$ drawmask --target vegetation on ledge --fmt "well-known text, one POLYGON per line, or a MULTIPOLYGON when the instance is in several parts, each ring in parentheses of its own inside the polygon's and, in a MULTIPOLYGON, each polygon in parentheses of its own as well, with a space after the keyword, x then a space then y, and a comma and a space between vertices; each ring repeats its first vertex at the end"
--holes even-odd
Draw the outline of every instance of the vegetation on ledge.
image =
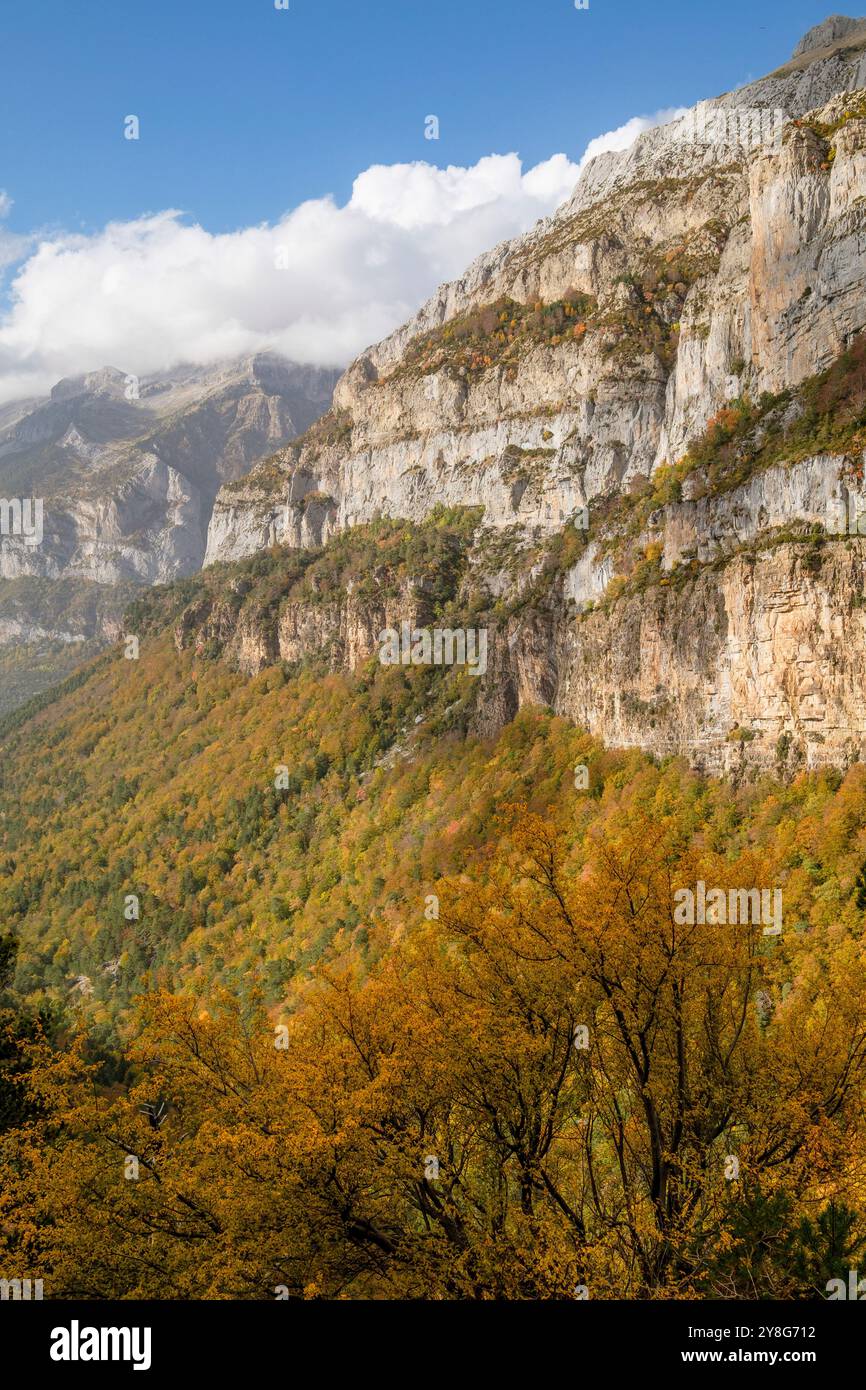
POLYGON ((574 289, 555 302, 523 305, 504 297, 491 304, 459 315, 432 332, 420 336, 410 344, 401 363, 382 383, 387 384, 404 376, 427 376, 445 370, 454 375, 476 375, 493 366, 511 367, 532 348, 544 345, 555 347, 568 340, 580 342, 587 332, 587 324, 595 309, 595 301, 587 295, 574 289))

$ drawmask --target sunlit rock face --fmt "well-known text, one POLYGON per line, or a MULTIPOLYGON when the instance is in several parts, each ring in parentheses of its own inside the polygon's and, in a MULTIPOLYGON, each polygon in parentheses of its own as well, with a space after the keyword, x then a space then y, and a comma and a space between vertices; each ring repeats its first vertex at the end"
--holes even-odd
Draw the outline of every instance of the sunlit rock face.
MULTIPOLYGON (((524 702, 547 704, 611 742, 682 755, 708 770, 746 775, 760 767, 782 773, 866 756, 866 628, 863 615, 863 539, 848 519, 865 511, 862 455, 821 450, 774 462, 736 485, 715 491, 711 477, 694 476, 626 545, 606 528, 611 504, 657 482, 732 401, 792 393, 839 358, 866 327, 866 22, 831 20, 806 37, 789 64, 749 87, 709 102, 589 165, 569 202, 530 232, 481 256, 458 281, 442 286, 412 320, 352 364, 336 386, 333 411, 309 433, 215 498, 205 563, 239 559, 276 541, 307 548, 380 515, 421 521, 437 505, 479 507, 482 530, 515 537, 517 551, 572 525, 588 529, 588 543, 543 606, 526 605, 495 636, 479 706, 479 729, 494 730, 524 702), (661 581, 635 592, 627 555, 656 554, 661 581), (823 535, 820 557, 802 538, 803 526, 823 535)), ((368 655, 385 613, 365 613, 348 594, 328 615, 288 606, 273 633, 235 633, 234 656, 248 668, 324 646, 349 667, 368 655)), ((508 583, 488 573, 488 591, 499 596, 508 583)))
POLYGON ((791 387, 827 365, 866 324, 864 282, 866 210, 866 110, 866 75, 866 22, 833 20, 808 37, 792 62, 758 83, 700 106, 666 126, 644 133, 627 151, 602 155, 587 167, 571 199, 531 232, 478 258, 458 281, 442 286, 410 322, 357 359, 338 381, 330 420, 218 495, 211 516, 205 564, 235 559, 278 541, 306 547, 379 514, 420 519, 436 504, 483 506, 488 527, 521 527, 529 534, 554 532, 583 509, 678 460, 711 417, 732 397, 791 387), (533 316, 555 315, 567 303, 559 332, 532 325, 533 316), (467 339, 467 327, 488 316, 488 331, 467 339))

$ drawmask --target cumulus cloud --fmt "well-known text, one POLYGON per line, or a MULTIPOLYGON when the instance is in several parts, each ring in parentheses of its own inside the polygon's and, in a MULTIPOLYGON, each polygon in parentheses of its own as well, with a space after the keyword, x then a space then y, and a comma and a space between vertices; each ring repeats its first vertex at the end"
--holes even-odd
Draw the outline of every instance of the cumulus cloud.
MULTIPOLYGON (((350 200, 342 206, 330 197, 305 202, 274 222, 215 236, 171 209, 131 221, 111 223, 96 235, 54 234, 23 250, 19 242, 7 310, 0 320, 0 403, 46 390, 60 377, 112 365, 141 376, 186 362, 206 363, 271 347, 300 362, 339 366, 404 322, 442 281, 456 277, 478 253, 523 231, 568 198, 587 159, 606 149, 624 149, 638 134, 669 115, 654 118, 639 118, 592 142, 578 166, 561 153, 525 171, 517 154, 484 157, 471 167, 437 168, 423 162, 369 168, 356 179, 350 200)), ((1 194, 0 218, 12 202, 1 194)))

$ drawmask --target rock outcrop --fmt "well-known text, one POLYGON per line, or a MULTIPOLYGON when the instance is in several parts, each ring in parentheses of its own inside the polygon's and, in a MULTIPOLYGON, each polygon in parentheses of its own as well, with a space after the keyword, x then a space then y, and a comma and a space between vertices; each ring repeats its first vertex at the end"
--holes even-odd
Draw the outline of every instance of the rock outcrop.
MULTIPOLYGON (((41 648, 48 634, 53 643, 76 643, 86 654, 90 639, 114 639, 132 586, 167 582, 198 570, 202 563, 211 508, 219 486, 246 473, 254 463, 306 429, 329 405, 337 373, 293 364, 271 354, 260 355, 207 368, 186 367, 140 380, 110 368, 58 382, 47 399, 13 404, 0 410, 0 495, 29 506, 37 498, 42 506, 41 537, 17 533, 5 511, 0 523, 0 643, 37 644, 40 673, 45 664, 41 648)), ((27 683, 19 664, 17 690, 27 695, 27 683)))
MULTIPOLYGON (((761 770, 785 775, 807 767, 844 766, 866 755, 866 544, 856 528, 866 532, 865 454, 857 460, 818 454, 793 465, 769 466, 721 494, 702 493, 699 473, 688 478, 682 499, 658 508, 624 549, 642 560, 627 578, 612 526, 604 537, 588 541, 579 560, 545 585, 538 551, 512 552, 513 565, 497 567, 479 532, 448 618, 448 625, 481 624, 488 633, 489 669, 477 683, 473 728, 492 735, 524 704, 546 705, 615 746, 638 746, 659 756, 684 753, 703 771, 740 777, 761 770)), ((379 655, 382 630, 435 625, 428 574, 370 574, 362 593, 351 578, 321 594, 308 582, 297 582, 277 606, 245 599, 250 589, 243 565, 225 570, 226 592, 191 604, 175 627, 176 645, 207 652, 213 644, 230 663, 252 675, 279 661, 324 660, 332 668, 356 669, 379 655)))
POLYGON ((854 81, 866 54, 866 30, 859 48, 820 52, 814 64, 698 107, 670 125, 644 134, 626 153, 604 155, 589 166, 569 203, 530 233, 480 258, 459 281, 442 288, 409 324, 356 360, 336 386, 333 414, 307 437, 219 492, 211 520, 205 564, 238 559, 276 540, 305 547, 379 514, 421 519, 433 504, 484 505, 487 526, 521 526, 528 534, 556 530, 583 509, 682 457, 690 441, 729 398, 785 390, 825 367, 866 324, 866 91, 837 93, 816 110, 803 103, 817 91, 854 81), (787 119, 777 118, 772 101, 785 100, 787 119), (477 325, 492 314, 488 332, 477 325))
POLYGON ((794 50, 793 58, 797 59, 804 55, 835 46, 842 41, 856 41, 866 30, 866 18, 858 19, 836 15, 831 17, 809 30, 794 50))
MULTIPOLYGON (((354 362, 336 386, 333 411, 307 435, 217 495, 204 563, 235 562, 274 542, 308 548, 380 515, 422 521, 436 505, 483 508, 482 532, 513 536, 518 554, 567 527, 588 531, 586 546, 543 605, 524 604, 496 633, 490 674, 479 697, 478 728, 494 727, 526 700, 548 704, 614 744, 636 744, 661 754, 681 751, 714 772, 841 763, 866 754, 863 540, 849 519, 863 511, 863 448, 855 429, 838 449, 798 449, 723 485, 692 470, 679 493, 629 532, 619 511, 689 455, 690 445, 734 404, 772 398, 783 422, 805 409, 796 394, 857 341, 866 327, 866 22, 836 18, 806 36, 792 62, 758 83, 709 102, 589 165, 569 202, 531 232, 480 257, 459 280, 441 288, 411 321, 354 362)), ((266 639, 234 633, 234 657, 249 666, 326 645, 344 665, 369 656, 383 611, 364 624, 348 594, 327 620, 291 609, 266 639)), ((486 574, 488 593, 503 595, 499 578, 486 574)))
POLYGON ((56 384, 48 400, 31 403, 0 431, 0 487, 7 496, 39 496, 44 504, 44 537, 38 545, 14 534, 4 534, 0 546, 0 576, 9 579, 30 575, 51 579, 72 577, 104 584, 166 582, 200 568, 212 503, 220 485, 244 474, 255 462, 306 429, 330 403, 335 373, 298 366, 266 354, 208 369, 189 368, 140 380, 110 368, 56 384))

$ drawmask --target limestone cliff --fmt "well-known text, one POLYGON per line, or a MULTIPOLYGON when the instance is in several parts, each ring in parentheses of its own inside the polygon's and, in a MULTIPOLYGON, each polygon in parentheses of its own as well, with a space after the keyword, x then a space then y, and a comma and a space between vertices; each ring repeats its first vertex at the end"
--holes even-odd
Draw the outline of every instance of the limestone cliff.
POLYGON ((0 493, 5 500, 38 499, 42 507, 42 536, 16 534, 5 511, 0 521, 0 656, 5 685, 11 688, 5 646, 14 646, 14 704, 68 672, 77 652, 83 661, 94 642, 114 639, 135 586, 169 581, 197 570, 202 562, 211 507, 221 484, 243 474, 259 459, 304 430, 330 403, 336 372, 294 365, 272 354, 259 355, 206 368, 186 367, 140 379, 109 368, 57 383, 48 398, 9 405, 0 410, 0 493), (32 681, 27 681, 28 646, 31 650, 32 681))
POLYGON ((0 416, 0 486, 5 497, 40 497, 44 504, 44 535, 38 545, 5 530, 0 545, 0 577, 10 580, 30 575, 45 579, 78 578, 104 584, 165 582, 201 567, 211 505, 221 484, 242 475, 259 459, 307 428, 330 402, 335 373, 297 366, 265 353, 251 358, 207 368, 185 368, 139 380, 110 368, 58 383, 46 400, 27 403, 0 416))
POLYGON ((530 233, 481 257, 459 281, 443 287, 409 324, 355 361, 336 387, 334 412, 305 438, 218 494, 209 531, 206 563, 240 558, 276 540, 307 546, 378 514, 421 518, 433 503, 484 505, 486 526, 518 525, 530 532, 555 530, 580 509, 679 459, 712 415, 731 397, 785 389, 824 367, 866 323, 863 260, 866 215, 866 91, 849 90, 866 74, 866 24, 832 46, 811 52, 763 82, 700 107, 668 126, 646 133, 625 153, 604 155, 589 165, 571 201, 530 233), (748 116, 767 114, 760 139, 749 135, 748 116))
MULTIPOLYGON (((569 202, 532 232, 479 258, 460 280, 442 287, 412 321, 355 361, 336 387, 333 410, 304 437, 219 493, 210 525, 206 564, 238 560, 276 542, 309 549, 380 515, 422 521, 434 506, 478 507, 483 514, 471 562, 473 590, 484 594, 492 628, 491 669, 476 696, 475 727, 495 728, 523 702, 546 703, 611 742, 685 754, 715 772, 843 763, 866 755, 863 539, 866 377, 866 21, 835 18, 808 34, 789 63, 758 83, 709 102, 589 165, 569 202), (569 534, 570 560, 538 593, 539 548, 569 534), (497 534, 513 553, 505 568, 490 559, 497 534)), ((323 649, 350 667, 372 656, 380 627, 419 614, 407 594, 385 605, 360 605, 350 587, 325 610, 294 595, 276 620, 240 611, 222 634, 233 658, 250 667, 323 649)))
POLYGON ((471 728, 492 735, 524 704, 546 705, 615 746, 639 746, 660 756, 680 752, 703 770, 740 776, 764 769, 784 776, 805 767, 842 766, 866 758, 866 547, 863 539, 846 531, 849 516, 866 517, 863 466, 818 454, 792 466, 768 467, 719 496, 706 494, 657 507, 635 535, 612 517, 603 542, 570 532, 571 544, 584 547, 576 563, 549 565, 557 540, 524 549, 515 535, 497 542, 476 531, 445 617, 431 599, 436 574, 420 564, 395 579, 371 557, 363 586, 351 574, 320 590, 314 561, 274 602, 260 603, 246 578, 246 564, 215 568, 216 591, 188 606, 175 626, 177 646, 215 652, 252 675, 271 664, 312 658, 357 671, 379 655, 382 630, 400 626, 482 626, 489 634, 489 666, 484 678, 473 682, 471 728))

